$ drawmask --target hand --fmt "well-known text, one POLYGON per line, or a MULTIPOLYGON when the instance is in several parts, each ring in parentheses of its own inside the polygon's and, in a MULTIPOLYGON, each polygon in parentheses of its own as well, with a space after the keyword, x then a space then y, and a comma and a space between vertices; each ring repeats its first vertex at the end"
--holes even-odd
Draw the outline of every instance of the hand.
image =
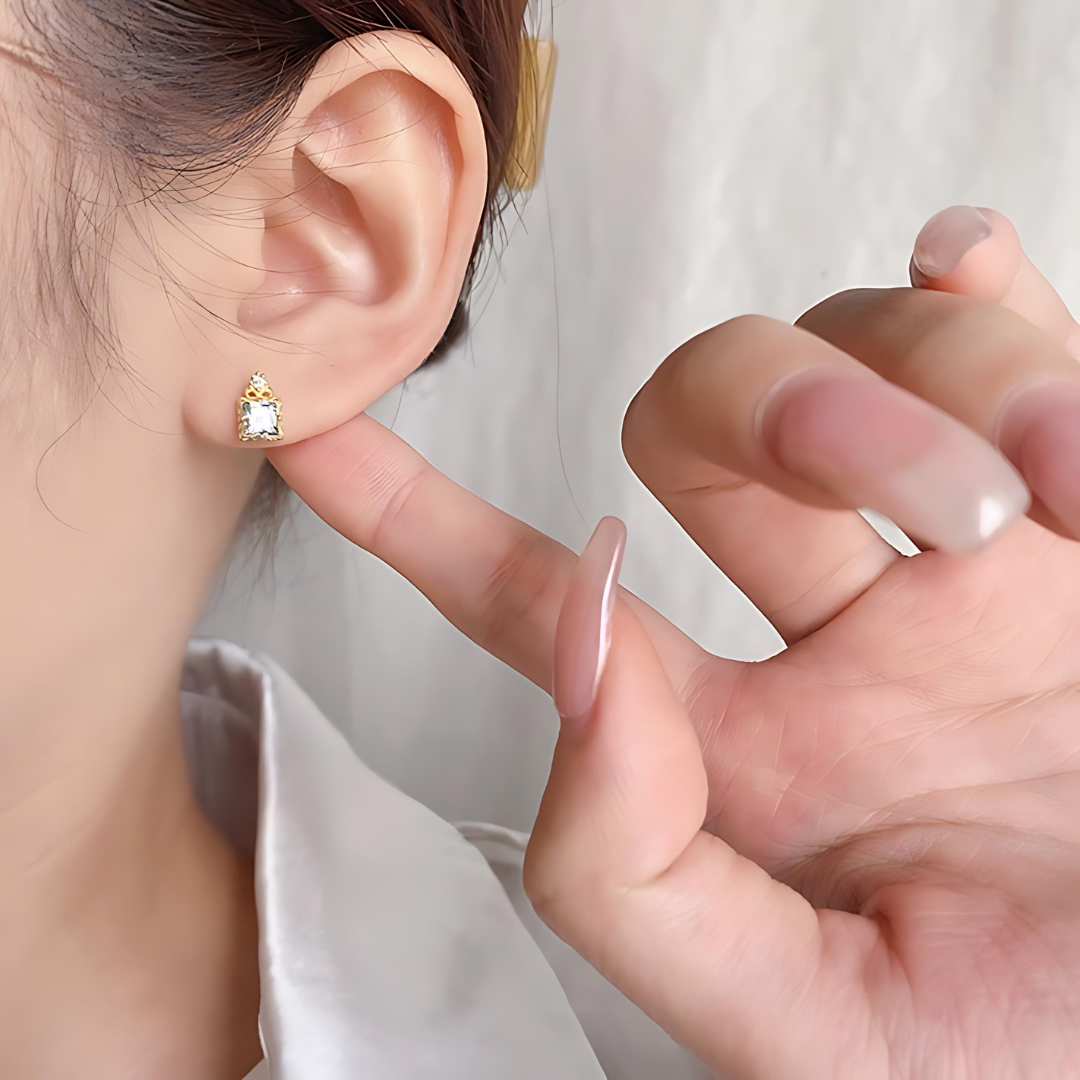
POLYGON ((631 406, 623 439, 634 469, 706 552, 776 624, 790 648, 764 664, 742 665, 707 655, 635 597, 615 591, 622 527, 605 520, 581 560, 459 489, 365 416, 317 440, 271 452, 278 469, 327 521, 410 577, 464 632, 548 689, 552 666, 563 728, 525 872, 531 897, 552 927, 711 1067, 733 1077, 990 1078, 1080 1076, 1080 643, 1080 545, 1080 455, 1080 370, 1074 358, 1077 325, 1021 252, 1011 224, 990 213, 991 236, 969 211, 954 211, 923 231, 911 289, 842 293, 807 314, 795 328, 760 319, 737 319, 693 340, 664 364, 631 406), (932 550, 902 559, 850 507, 881 509, 932 550))

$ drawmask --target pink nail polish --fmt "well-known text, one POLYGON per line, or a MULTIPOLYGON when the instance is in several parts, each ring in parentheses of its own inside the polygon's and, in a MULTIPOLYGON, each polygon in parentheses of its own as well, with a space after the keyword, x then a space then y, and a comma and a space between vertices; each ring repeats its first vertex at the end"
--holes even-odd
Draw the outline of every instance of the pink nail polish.
POLYGON ((626 526, 617 518, 605 517, 599 524, 581 555, 569 583, 557 626, 554 661, 553 698, 560 717, 569 722, 582 722, 593 708, 610 647, 618 580, 626 541, 626 526))
POLYGON ((941 278, 955 271, 967 253, 976 245, 992 235, 993 230, 989 221, 977 208, 969 206, 952 206, 933 216, 922 229, 914 246, 913 267, 926 278, 932 280, 941 278))
POLYGON ((1032 491, 1066 531, 1080 540, 1080 382, 1057 380, 1019 388, 1002 407, 996 441, 1003 454, 1019 469, 1032 491))
POLYGON ((761 410, 760 436, 775 460, 792 474, 834 495, 847 506, 878 511, 921 542, 947 551, 965 551, 980 547, 1026 512, 1030 503, 1027 488, 1010 464, 984 439, 952 417, 910 393, 868 373, 815 368, 779 384, 761 410))

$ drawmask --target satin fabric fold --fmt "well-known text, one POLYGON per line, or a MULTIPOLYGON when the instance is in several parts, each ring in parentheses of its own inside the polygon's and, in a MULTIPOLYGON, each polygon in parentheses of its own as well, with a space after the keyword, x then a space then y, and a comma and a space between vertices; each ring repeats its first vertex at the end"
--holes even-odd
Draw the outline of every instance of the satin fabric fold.
POLYGON ((238 845, 255 847, 262 989, 260 1031, 267 1060, 259 1069, 271 1080, 422 1080, 429 1077, 481 1080, 596 1080, 604 1075, 559 982, 482 855, 452 826, 373 774, 291 678, 272 661, 225 642, 204 640, 191 643, 183 684, 182 715, 195 788, 207 812, 238 845))

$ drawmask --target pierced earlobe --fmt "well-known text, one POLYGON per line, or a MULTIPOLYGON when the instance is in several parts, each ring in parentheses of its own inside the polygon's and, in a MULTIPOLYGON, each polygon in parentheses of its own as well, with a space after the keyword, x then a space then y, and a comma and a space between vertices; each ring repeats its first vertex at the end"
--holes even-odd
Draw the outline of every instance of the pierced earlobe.
POLYGON ((245 393, 239 399, 237 405, 238 435, 241 441, 281 441, 284 437, 282 422, 282 403, 275 395, 263 372, 256 372, 251 378, 245 393))

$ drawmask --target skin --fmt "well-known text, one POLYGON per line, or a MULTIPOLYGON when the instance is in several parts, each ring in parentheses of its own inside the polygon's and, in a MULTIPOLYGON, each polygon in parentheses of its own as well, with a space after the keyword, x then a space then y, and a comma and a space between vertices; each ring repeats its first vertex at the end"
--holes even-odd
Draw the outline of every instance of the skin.
MULTIPOLYGON (((528 865, 528 887, 545 919, 707 1062, 741 1076, 1066 1076, 1075 1059, 1077 944, 1073 703, 1076 548, 1062 519, 1078 507, 1036 454, 1023 478, 1050 498, 984 552, 899 558, 850 512, 855 474, 799 475, 767 453, 751 420, 755 397, 720 393, 753 373, 762 395, 784 375, 778 357, 871 370, 951 414, 951 438, 972 432, 962 458, 939 466, 963 497, 1001 498, 1012 474, 990 445, 1007 392, 1032 375, 1072 378, 1067 343, 1076 326, 1024 257, 1009 223, 994 217, 992 235, 951 273, 894 294, 838 298, 794 329, 756 319, 723 326, 670 359, 628 414, 627 455, 657 496, 783 631, 792 648, 770 663, 748 668, 708 656, 638 599, 622 592, 597 696, 566 722, 528 865), (720 378, 687 395, 696 373, 720 378), (733 438, 698 440, 704 424, 733 438)), ((426 357, 453 311, 484 201, 486 157, 478 110, 445 58, 408 35, 378 35, 330 52, 271 146, 197 201, 137 203, 115 223, 105 297, 123 367, 95 354, 72 307, 44 308, 26 273, 39 244, 35 223, 60 210, 63 193, 48 186, 57 150, 33 110, 48 107, 25 64, 0 66, 5 115, 4 340, 0 496, 10 526, 0 534, 0 962, 0 1076, 238 1078, 257 1062, 258 979, 251 867, 206 824, 192 798, 178 735, 178 675, 185 645, 265 455, 235 437, 235 400, 258 369, 287 405, 286 438, 268 456, 325 520, 411 578, 468 635, 547 688, 561 609, 590 586, 573 554, 457 488, 361 412, 426 357)), ((780 433, 810 462, 841 403, 827 393, 780 433)), ((930 516, 922 525, 949 541, 960 532, 930 516)), ((1036 407, 1035 422, 1050 431, 1053 402, 1036 407)), ((3 7, 0 30, 17 41, 19 30, 3 7)))
MULTIPOLYGON (((128 205, 108 239, 105 296, 122 368, 94 353, 72 306, 44 309, 26 271, 40 250, 36 222, 58 220, 66 195, 49 184, 58 154, 43 86, 25 63, 1 63, 3 184, 4 359, 0 365, 0 498, 6 526, 0 537, 0 1009, 0 1075, 50 1080, 84 1077, 240 1080, 262 1057, 256 1029, 259 989, 252 866, 207 824, 192 795, 179 735, 179 680, 184 648, 265 460, 261 446, 238 441, 235 404, 253 372, 263 370, 283 402, 290 441, 331 429, 362 410, 416 367, 437 343, 456 305, 487 189, 484 132, 476 105, 446 58, 411 35, 370 35, 329 51, 272 144, 255 160, 211 185, 214 195, 149 204, 94 182, 111 174, 105 158, 74 193, 97 206, 108 197, 128 205)), ((19 28, 0 6, 0 38, 18 41, 19 28)))

